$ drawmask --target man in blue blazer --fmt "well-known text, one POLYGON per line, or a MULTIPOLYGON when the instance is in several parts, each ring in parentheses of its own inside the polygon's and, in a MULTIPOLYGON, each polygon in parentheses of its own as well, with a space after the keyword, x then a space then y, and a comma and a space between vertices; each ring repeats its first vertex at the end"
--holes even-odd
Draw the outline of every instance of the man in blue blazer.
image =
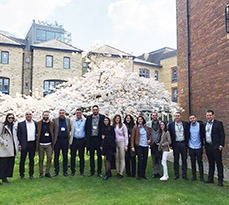
POLYGON ((223 148, 225 144, 225 134, 223 124, 222 122, 215 119, 214 118, 214 111, 209 109, 206 113, 206 118, 207 122, 205 124, 205 133, 206 139, 205 137, 206 142, 205 144, 207 159, 208 157, 209 166, 208 181, 207 179, 206 183, 214 183, 213 177, 214 177, 215 164, 216 162, 218 173, 218 184, 219 186, 223 186, 223 180, 224 176, 223 173, 222 152, 223 148))
POLYGON ((183 179, 187 179, 187 151, 188 143, 189 127, 187 122, 181 120, 181 114, 180 112, 176 112, 175 115, 175 121, 170 123, 168 126, 168 129, 170 133, 171 137, 173 151, 174 159, 174 178, 175 180, 179 178, 179 158, 181 154, 182 164, 182 177, 183 179))
POLYGON ((17 134, 19 142, 19 148, 21 151, 20 161, 19 170, 20 175, 21 179, 25 179, 25 173, 24 175, 25 169, 25 162, 27 155, 28 152, 29 156, 29 175, 30 179, 33 179, 34 178, 33 173, 34 175, 34 159, 36 147, 36 143, 37 127, 36 123, 33 119, 32 121, 32 112, 28 111, 25 114, 25 120, 19 123, 18 122, 17 134))
POLYGON ((104 125, 103 121, 105 116, 101 114, 99 114, 99 109, 98 105, 94 105, 92 108, 92 110, 93 114, 88 116, 86 119, 85 127, 86 137, 86 142, 87 150, 89 150, 90 158, 90 175, 88 176, 93 176, 95 172, 95 158, 94 160, 95 150, 97 153, 97 158, 98 162, 97 173, 99 177, 102 177, 102 156, 100 147, 101 143, 101 137, 100 133, 104 125))

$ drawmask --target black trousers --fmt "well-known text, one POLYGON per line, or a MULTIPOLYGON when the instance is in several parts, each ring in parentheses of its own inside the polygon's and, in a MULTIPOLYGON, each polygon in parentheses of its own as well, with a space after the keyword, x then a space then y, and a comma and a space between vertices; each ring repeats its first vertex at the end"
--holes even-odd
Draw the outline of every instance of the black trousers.
POLYGON ((181 154, 182 164, 182 177, 187 177, 187 147, 185 142, 183 141, 181 142, 175 142, 173 149, 174 161, 174 175, 177 177, 179 177, 179 158, 181 154))
POLYGON ((75 170, 76 164, 76 154, 78 150, 79 162, 80 166, 79 170, 82 175, 84 173, 85 163, 84 155, 85 149, 85 142, 86 144, 85 138, 81 139, 72 138, 74 139, 73 140, 71 147, 70 145, 71 155, 71 172, 74 173, 76 172, 76 168, 75 170))
POLYGON ((196 177, 196 161, 197 161, 199 169, 200 180, 201 179, 205 178, 204 177, 203 167, 203 163, 202 158, 203 150, 202 148, 198 149, 195 149, 189 148, 189 153, 191 161, 192 173, 192 175, 195 179, 196 177))
POLYGON ((97 172, 98 174, 102 173, 102 156, 100 146, 100 140, 98 136, 94 137, 96 136, 91 136, 90 141, 90 147, 89 151, 90 157, 90 173, 93 174, 95 173, 95 150, 97 153, 97 172))
POLYGON ((208 178, 209 180, 213 180, 215 168, 215 164, 216 162, 218 174, 218 178, 219 182, 222 182, 224 177, 223 170, 222 156, 222 152, 218 149, 213 149, 215 148, 211 145, 206 143, 206 154, 208 159, 209 165, 209 169, 208 178))
POLYGON ((136 156, 132 156, 131 153, 131 147, 129 146, 128 145, 128 149, 126 153, 125 154, 125 161, 126 173, 128 176, 135 177, 136 175, 136 156))
POLYGON ((138 159, 138 177, 145 177, 146 169, 147 165, 148 153, 148 147, 136 146, 136 152, 138 159))
POLYGON ((13 173, 15 161, 15 157, 0 157, 0 179, 6 179, 8 177, 13 177, 13 173))
POLYGON ((27 146, 26 149, 22 149, 21 152, 20 160, 19 171, 20 176, 22 177, 24 176, 25 168, 25 163, 27 155, 28 153, 29 155, 29 174, 31 177, 34 173, 34 158, 35 156, 36 142, 34 141, 30 142, 27 142, 27 146))
POLYGON ((63 173, 66 173, 68 168, 67 163, 68 165, 68 138, 58 138, 54 146, 54 169, 55 173, 59 174, 59 162, 60 150, 62 150, 63 162, 63 173))

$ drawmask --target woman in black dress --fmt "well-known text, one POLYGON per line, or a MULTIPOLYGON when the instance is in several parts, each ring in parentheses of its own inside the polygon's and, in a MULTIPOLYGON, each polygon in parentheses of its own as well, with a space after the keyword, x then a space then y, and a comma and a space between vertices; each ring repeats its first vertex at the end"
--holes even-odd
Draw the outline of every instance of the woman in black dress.
POLYGON ((110 177, 111 177, 111 162, 113 157, 114 157, 116 149, 115 136, 115 132, 113 126, 110 125, 111 123, 109 118, 105 116, 104 121, 104 127, 101 132, 101 139, 102 139, 101 143, 101 147, 102 153, 104 156, 105 171, 105 175, 103 179, 106 180, 110 177))
POLYGON ((125 160, 126 172, 127 176, 131 177, 135 177, 136 173, 136 155, 135 153, 131 151, 131 136, 132 130, 134 126, 135 125, 134 120, 132 116, 128 114, 129 115, 126 115, 124 119, 124 123, 126 126, 128 130, 128 149, 126 153, 125 154, 125 160))

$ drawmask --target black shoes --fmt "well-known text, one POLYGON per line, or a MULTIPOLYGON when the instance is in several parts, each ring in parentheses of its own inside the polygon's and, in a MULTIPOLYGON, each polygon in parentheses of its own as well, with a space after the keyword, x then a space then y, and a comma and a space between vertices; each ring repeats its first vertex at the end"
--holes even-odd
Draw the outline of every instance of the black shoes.
POLYGON ((43 174, 41 173, 40 172, 39 178, 43 178, 43 174))
POLYGON ((45 176, 47 178, 51 178, 53 177, 49 174, 51 173, 46 173, 45 176))
POLYGON ((75 176, 75 172, 73 172, 72 171, 71 176, 75 176))
POLYGON ((148 178, 146 176, 142 176, 143 179, 148 180, 148 178))
POLYGON ((5 178, 1 180, 3 181, 2 182, 6 183, 10 183, 9 182, 7 178, 5 178))
POLYGON ((108 180, 109 177, 106 175, 103 177, 103 180, 108 180))
POLYGON ((21 180, 25 180, 25 176, 23 175, 20 176, 21 180))
POLYGON ((187 176, 183 176, 182 179, 187 180, 188 180, 187 176))
POLYGON ((160 178, 162 176, 158 173, 156 174, 154 174, 153 178, 160 178))
POLYGON ((53 175, 53 177, 57 177, 58 175, 59 174, 55 172, 53 175))
POLYGON ((193 177, 189 180, 193 181, 196 181, 196 177, 193 177))
POLYGON ((222 181, 219 181, 218 184, 218 186, 223 187, 224 186, 222 181))
POLYGON ((35 176, 31 175, 29 177, 31 180, 35 178, 33 177, 35 176))
POLYGON ((62 174, 64 175, 63 176, 67 177, 68 175, 68 173, 66 172, 62 174))
POLYGON ((174 176, 173 180, 174 179, 175 180, 179 179, 179 176, 174 176))
POLYGON ((88 177, 94 176, 94 173, 90 173, 88 177))
POLYGON ((100 174, 99 172, 98 177, 102 178, 103 177, 101 172, 100 174))

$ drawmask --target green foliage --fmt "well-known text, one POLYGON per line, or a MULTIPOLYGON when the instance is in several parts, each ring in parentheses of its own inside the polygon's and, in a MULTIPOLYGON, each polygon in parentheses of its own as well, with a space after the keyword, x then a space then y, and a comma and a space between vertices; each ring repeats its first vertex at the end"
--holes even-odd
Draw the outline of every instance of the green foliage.
POLYGON ((149 157, 147 172, 148 180, 136 180, 135 178, 125 177, 122 179, 117 179, 115 170, 112 171, 113 176, 106 181, 103 180, 97 176, 90 177, 86 176, 89 172, 89 165, 88 156, 86 159, 86 168, 84 177, 80 176, 79 172, 74 176, 63 177, 61 173, 58 177, 49 179, 47 178, 38 179, 38 160, 36 156, 35 172, 35 180, 30 180, 27 173, 28 171, 28 159, 26 163, 26 180, 22 180, 19 178, 18 163, 19 159, 16 159, 15 171, 13 179, 9 179, 10 183, 1 185, 0 188, 0 204, 5 205, 26 204, 30 205, 37 204, 61 205, 80 204, 118 205, 133 204, 143 205, 154 204, 159 205, 170 204, 174 204, 178 205, 182 204, 195 205, 199 204, 203 205, 216 204, 224 205, 229 204, 228 193, 229 184, 225 182, 225 187, 222 188, 217 186, 217 183, 213 184, 207 184, 197 181, 196 182, 186 181, 182 179, 173 180, 173 175, 172 164, 169 162, 169 169, 170 179, 166 182, 162 182, 157 179, 152 178, 151 164, 151 160, 149 157))

